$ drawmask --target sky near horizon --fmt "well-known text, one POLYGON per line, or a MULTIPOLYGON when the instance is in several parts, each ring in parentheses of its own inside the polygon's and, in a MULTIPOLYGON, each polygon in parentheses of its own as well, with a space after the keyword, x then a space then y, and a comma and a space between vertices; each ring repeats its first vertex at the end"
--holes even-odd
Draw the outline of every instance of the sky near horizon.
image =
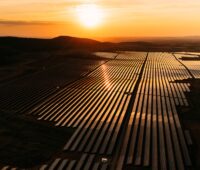
POLYGON ((200 0, 140 0, 16 0, 0 0, 0 36, 14 36, 37 37, 54 37, 60 35, 67 35, 81 37, 97 38, 100 37, 133 37, 156 36, 181 36, 200 35, 200 0))

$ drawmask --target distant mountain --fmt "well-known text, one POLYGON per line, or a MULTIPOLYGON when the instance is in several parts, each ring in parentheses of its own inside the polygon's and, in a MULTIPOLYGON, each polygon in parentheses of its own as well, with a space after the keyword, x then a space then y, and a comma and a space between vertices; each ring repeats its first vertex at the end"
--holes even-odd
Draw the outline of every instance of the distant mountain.
POLYGON ((73 43, 78 43, 76 42, 81 43, 89 43, 90 44, 101 43, 98 41, 86 38, 81 38, 66 36, 58 36, 60 37, 56 37, 50 40, 63 42, 67 41, 73 43))
POLYGON ((0 37, 0 54, 14 54, 18 52, 29 52, 48 51, 61 50, 82 49, 92 51, 118 51, 122 50, 145 51, 167 51, 171 52, 182 51, 200 51, 200 39, 196 37, 180 37, 176 38, 170 37, 166 38, 157 38, 145 40, 139 40, 131 42, 111 43, 113 42, 102 42, 90 39, 84 38, 79 38, 67 36, 60 36, 52 39, 26 38, 10 37, 0 37))
POLYGON ((30 51, 34 51, 51 50, 49 51, 55 50, 66 49, 79 48, 94 48, 98 47, 101 43, 97 41, 89 39, 83 38, 78 38, 66 36, 62 36, 51 39, 46 39, 32 38, 28 38, 8 37, 0 37, 0 49, 4 48, 8 49, 11 48, 17 50, 30 51))
POLYGON ((149 37, 151 36, 147 37, 107 37, 97 38, 105 41, 117 42, 115 43, 124 42, 130 42, 143 41, 148 42, 165 41, 184 41, 182 40, 187 41, 200 41, 200 36, 187 36, 171 37, 165 37, 167 36, 163 37, 156 36, 152 37, 154 36, 149 37))

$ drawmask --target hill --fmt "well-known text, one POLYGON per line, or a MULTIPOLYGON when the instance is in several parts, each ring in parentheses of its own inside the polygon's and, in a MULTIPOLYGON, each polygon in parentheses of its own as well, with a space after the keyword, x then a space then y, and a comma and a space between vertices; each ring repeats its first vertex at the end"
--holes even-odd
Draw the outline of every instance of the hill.
POLYGON ((32 38, 28 38, 8 37, 1 37, 0 40, 0 48, 3 49, 13 49, 21 51, 36 51, 51 50, 49 51, 56 50, 64 49, 79 48, 90 48, 98 46, 101 43, 99 42, 94 40, 82 38, 78 38, 66 36, 61 36, 51 39, 44 39, 32 38))
POLYGON ((8 55, 25 52, 37 52, 65 50, 77 49, 80 50, 82 49, 92 51, 110 51, 121 50, 144 51, 163 51, 174 52, 187 51, 200 52, 200 40, 188 39, 178 39, 174 38, 174 39, 165 38, 161 39, 153 39, 146 41, 143 40, 139 41, 114 43, 110 42, 102 42, 90 39, 84 38, 79 38, 67 36, 60 36, 55 38, 49 39, 30 38, 8 37, 0 37, 0 48, 1 54, 8 55))

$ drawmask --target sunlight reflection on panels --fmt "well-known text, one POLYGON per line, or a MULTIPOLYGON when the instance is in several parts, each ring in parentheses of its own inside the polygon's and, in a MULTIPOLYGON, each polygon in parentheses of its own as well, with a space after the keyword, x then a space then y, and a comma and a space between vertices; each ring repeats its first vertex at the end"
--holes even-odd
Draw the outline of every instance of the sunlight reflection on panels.
POLYGON ((114 56, 115 58, 118 54, 118 53, 104 52, 95 52, 94 55, 104 58, 109 58, 110 60, 110 58, 114 59, 114 56))
POLYGON ((133 52, 125 51, 127 52, 122 52, 118 55, 116 59, 130 60, 134 60, 143 61, 146 57, 147 53, 145 52, 133 52))
POLYGON ((87 76, 92 77, 104 77, 105 75, 105 66, 106 68, 106 77, 110 79, 130 79, 128 80, 134 79, 135 76, 137 76, 142 65, 142 62, 139 62, 131 61, 131 64, 129 61, 129 63, 125 61, 120 61, 121 60, 117 61, 111 61, 105 64, 104 65, 104 70, 102 66, 92 73, 87 76))
POLYGON ((102 67, 101 67, 103 71, 103 76, 105 80, 105 84, 107 89, 109 90, 111 88, 111 84, 109 80, 109 78, 107 72, 107 66, 106 65, 102 65, 102 67))

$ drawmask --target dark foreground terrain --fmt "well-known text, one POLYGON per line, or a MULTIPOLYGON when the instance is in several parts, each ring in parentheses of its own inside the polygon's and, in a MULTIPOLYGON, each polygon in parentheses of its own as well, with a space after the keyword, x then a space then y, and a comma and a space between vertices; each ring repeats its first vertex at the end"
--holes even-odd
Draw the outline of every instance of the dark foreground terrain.
POLYGON ((192 152, 191 157, 193 158, 195 169, 199 169, 200 167, 200 156, 199 158, 200 152, 200 110, 200 79, 196 79, 192 80, 188 80, 187 82, 191 84, 191 92, 189 93, 187 93, 187 97, 190 103, 190 107, 188 108, 180 107, 179 110, 180 117, 185 128, 188 129, 191 136, 191 142, 192 142, 190 146, 191 154, 192 152))
POLYGON ((137 47, 130 43, 115 44, 111 43, 102 43, 87 39, 79 39, 68 37, 61 37, 50 40, 10 38, 0 38, 1 57, 0 80, 0 169, 39 169, 43 170, 66 169, 104 170, 149 169, 155 170, 182 169, 196 170, 200 168, 199 160, 200 150, 200 111, 199 107, 200 91, 200 61, 198 60, 200 53, 193 53, 199 48, 186 43, 175 53, 171 53, 179 46, 172 47, 169 43, 153 44, 150 49, 149 43, 137 43, 137 47), (143 52, 121 51, 129 48, 133 50, 143 49, 143 52), (146 51, 165 51, 166 47, 171 52, 145 52, 146 51), (100 52, 94 53, 94 51, 106 51, 106 49, 113 52, 100 52), (187 52, 191 48, 193 52, 182 53, 182 49, 187 52))
POLYGON ((38 122, 26 117, 12 113, 8 112, 8 113, 1 111, 0 126, 0 145, 1 143, 0 150, 0 163, 6 165, 19 166, 17 167, 29 168, 44 163, 50 159, 51 159, 52 155, 59 153, 66 141, 69 139, 73 132, 73 129, 66 129, 56 128, 56 127, 38 122))

